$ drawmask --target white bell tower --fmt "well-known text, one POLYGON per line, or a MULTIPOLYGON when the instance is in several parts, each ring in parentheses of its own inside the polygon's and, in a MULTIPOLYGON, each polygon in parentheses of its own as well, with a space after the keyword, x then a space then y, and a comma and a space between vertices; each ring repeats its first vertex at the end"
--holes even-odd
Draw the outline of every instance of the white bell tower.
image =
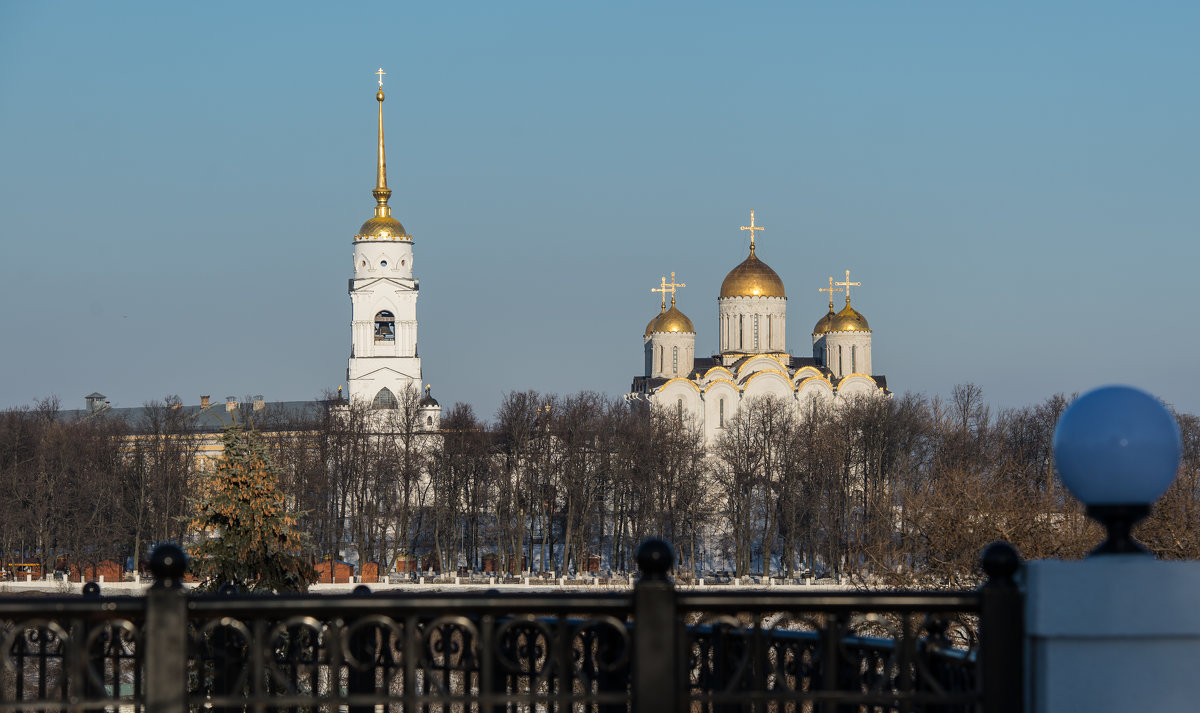
POLYGON ((384 73, 380 68, 377 98, 379 109, 377 183, 372 193, 377 203, 374 216, 365 222, 353 239, 353 276, 348 283, 352 309, 352 346, 347 373, 350 400, 369 402, 380 408, 396 408, 403 392, 411 388, 419 391, 421 384, 421 367, 417 346, 417 322, 416 309, 419 281, 413 277, 413 240, 398 220, 392 217, 388 202, 391 192, 387 186, 382 107, 385 97, 381 87, 384 73))

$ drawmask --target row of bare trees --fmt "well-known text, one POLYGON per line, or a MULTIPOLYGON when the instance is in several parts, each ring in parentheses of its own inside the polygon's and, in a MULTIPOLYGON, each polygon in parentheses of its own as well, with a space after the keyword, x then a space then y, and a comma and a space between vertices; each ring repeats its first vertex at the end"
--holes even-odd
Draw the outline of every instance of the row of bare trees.
POLYGON ((92 564, 105 559, 144 558, 150 543, 181 539, 186 533, 185 513, 198 475, 197 442, 190 422, 172 400, 147 404, 134 424, 121 419, 62 419, 57 402, 50 398, 33 407, 0 411, 0 552, 5 563, 16 561, 39 564, 47 572, 66 558, 72 564, 92 564))
MULTIPOLYGON (((915 396, 861 400, 835 407, 762 398, 745 403, 708 448, 690 420, 589 392, 561 396, 517 391, 507 396, 491 422, 482 421, 466 403, 450 407, 435 434, 424 429, 418 392, 400 394, 398 408, 378 410, 324 398, 303 411, 245 410, 234 415, 263 432, 284 480, 280 484, 312 544, 311 557, 346 556, 389 564, 419 556, 421 567, 546 571, 631 570, 635 545, 646 536, 661 535, 677 545, 682 573, 725 568, 739 575, 768 571, 786 576, 831 573, 887 584, 957 585, 976 576, 974 559, 989 541, 1006 538, 1028 557, 1081 557, 1101 536, 1054 476, 1051 449, 1053 429, 1068 400, 1060 395, 1030 407, 992 413, 977 386, 964 385, 945 400, 915 396)), ((206 440, 191 411, 171 397, 120 419, 103 413, 66 419, 53 401, 0 413, 0 551, 7 560, 37 561, 49 568, 60 555, 78 562, 143 557, 155 542, 185 539, 206 440)), ((1158 554, 1169 557, 1200 557, 1200 420, 1181 414, 1185 456, 1178 480, 1137 534, 1158 554)))

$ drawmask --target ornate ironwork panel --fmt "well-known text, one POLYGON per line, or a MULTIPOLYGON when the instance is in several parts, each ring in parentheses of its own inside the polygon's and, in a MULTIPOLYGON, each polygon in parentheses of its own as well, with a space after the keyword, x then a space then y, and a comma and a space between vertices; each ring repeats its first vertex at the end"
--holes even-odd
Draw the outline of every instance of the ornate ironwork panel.
POLYGON ((975 593, 945 594, 834 595, 709 593, 678 596, 680 616, 685 623, 684 648, 687 709, 729 713, 737 711, 906 711, 915 710, 972 711, 982 704, 973 621, 980 607, 975 593))

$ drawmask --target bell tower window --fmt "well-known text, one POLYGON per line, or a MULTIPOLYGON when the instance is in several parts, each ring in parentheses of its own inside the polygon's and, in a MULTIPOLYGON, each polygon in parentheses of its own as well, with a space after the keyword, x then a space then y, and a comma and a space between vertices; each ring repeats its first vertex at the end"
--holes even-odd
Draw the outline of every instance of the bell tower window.
POLYGON ((394 342, 395 338, 395 331, 394 327, 395 319, 393 314, 389 311, 379 311, 375 316, 375 322, 374 341, 377 343, 394 342))

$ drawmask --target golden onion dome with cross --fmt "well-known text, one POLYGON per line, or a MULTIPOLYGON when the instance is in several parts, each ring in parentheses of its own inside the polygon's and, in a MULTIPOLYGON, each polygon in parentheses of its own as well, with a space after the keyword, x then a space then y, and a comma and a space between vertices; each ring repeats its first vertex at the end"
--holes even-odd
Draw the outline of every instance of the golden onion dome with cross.
POLYGON ((661 313, 648 324, 645 334, 647 336, 653 333, 695 333, 693 322, 674 305, 661 313))
POLYGON ((834 282, 832 276, 828 277, 829 285, 827 288, 819 288, 818 292, 824 292, 829 294, 828 311, 818 322, 813 329, 813 335, 818 336, 827 333, 831 325, 836 316, 834 309, 833 294, 843 292, 843 288, 834 286, 834 282))
POLYGON ((354 241, 375 240, 413 240, 400 222, 391 215, 391 207, 387 204, 392 192, 387 185, 387 175, 385 155, 382 108, 385 97, 382 87, 383 70, 379 69, 376 73, 379 77, 379 89, 376 96, 379 105, 377 159, 377 184, 372 193, 377 203, 374 216, 363 223, 358 232, 354 237, 354 241))
POLYGON ((661 277, 661 286, 650 291, 661 293, 662 297, 661 313, 649 322, 644 333, 647 337, 653 333, 695 333, 694 324, 675 306, 675 292, 677 288, 686 286, 686 284, 675 282, 675 272, 671 271, 671 283, 666 282, 666 276, 661 277), (669 292, 671 296, 671 305, 669 310, 666 305, 666 296, 669 292))
POLYGON ((786 298, 784 284, 776 272, 756 256, 754 232, 766 229, 755 225, 754 211, 751 211, 751 226, 741 226, 741 230, 750 231, 750 252, 748 257, 727 274, 722 283, 720 297, 771 297, 786 298))
MULTIPOLYGON (((826 332, 871 332, 865 317, 850 305, 850 286, 861 286, 861 282, 850 282, 850 270, 845 271, 845 281, 830 284, 844 288, 846 296, 846 303, 843 309, 833 316, 828 325, 826 332)), ((832 312, 832 303, 830 311, 832 312)))

